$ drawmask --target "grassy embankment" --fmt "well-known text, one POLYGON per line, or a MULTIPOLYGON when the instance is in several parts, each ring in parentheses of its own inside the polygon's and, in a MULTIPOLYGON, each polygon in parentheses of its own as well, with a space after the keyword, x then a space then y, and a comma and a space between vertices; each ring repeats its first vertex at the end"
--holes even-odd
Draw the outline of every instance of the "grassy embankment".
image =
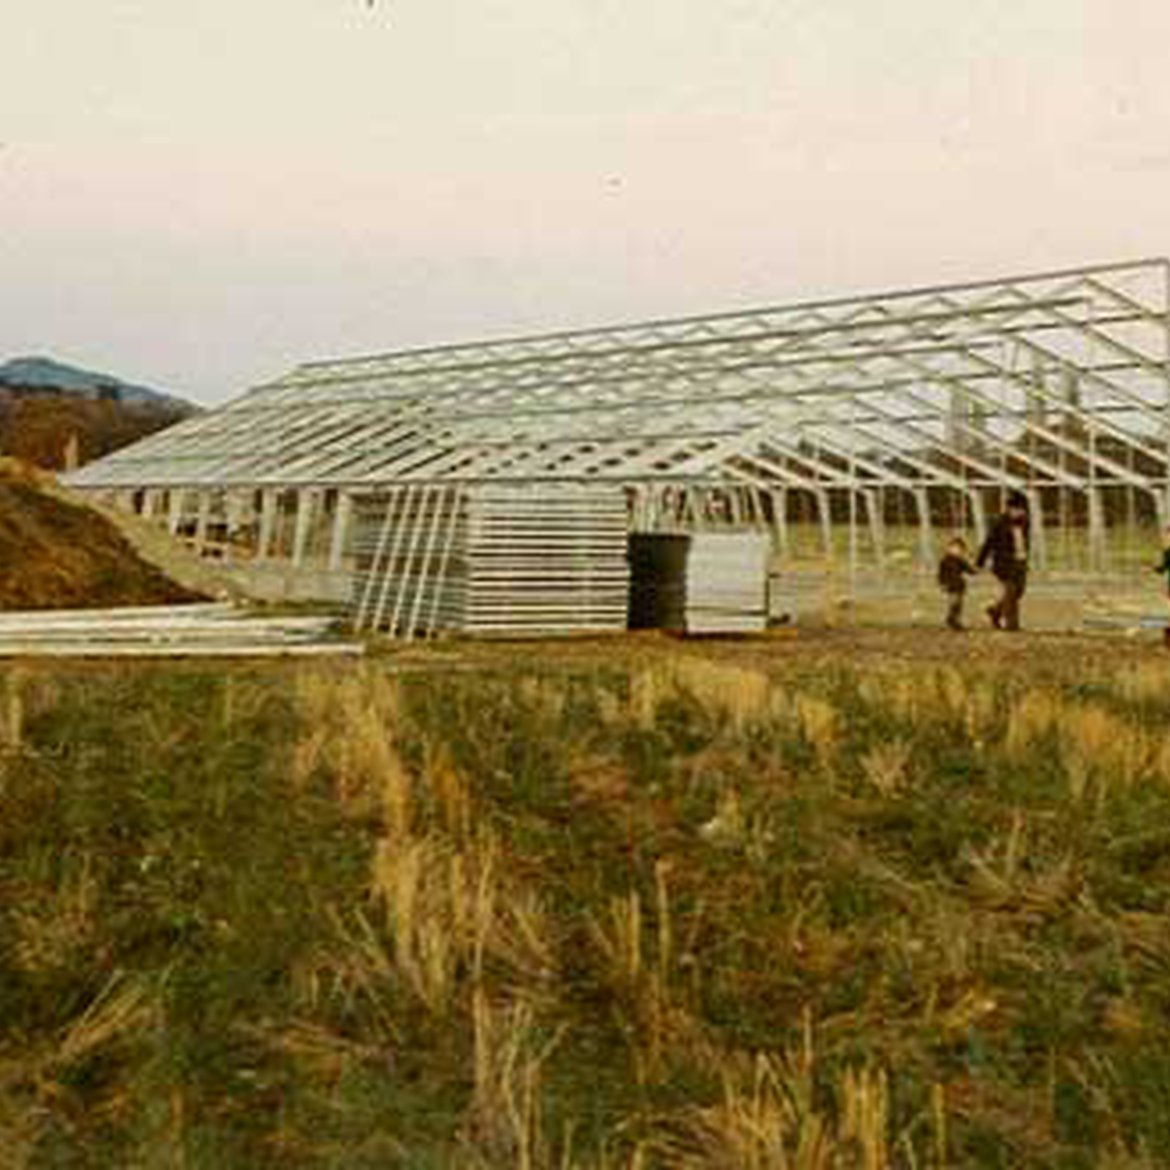
POLYGON ((216 672, 194 668, 8 670, 0 694, 0 1164, 42 1166, 634 1167, 1157 1166, 1170 1159, 1170 669, 1155 660, 1062 670, 1060 660, 958 671, 941 663, 785 655, 778 645, 747 669, 728 652, 596 656, 389 678, 387 664, 216 672))

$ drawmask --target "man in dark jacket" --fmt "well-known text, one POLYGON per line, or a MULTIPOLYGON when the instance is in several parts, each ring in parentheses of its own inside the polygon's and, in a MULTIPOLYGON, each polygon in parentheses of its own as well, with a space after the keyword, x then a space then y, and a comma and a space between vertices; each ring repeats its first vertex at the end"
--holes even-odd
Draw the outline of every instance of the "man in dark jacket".
POLYGON ((1026 497, 1016 490, 1008 493, 1005 510, 995 521, 980 549, 976 563, 981 569, 990 559, 992 572, 1001 584, 1002 590, 1000 598, 986 610, 995 629, 1019 630, 1019 605, 1026 588, 1030 539, 1029 509, 1026 497))

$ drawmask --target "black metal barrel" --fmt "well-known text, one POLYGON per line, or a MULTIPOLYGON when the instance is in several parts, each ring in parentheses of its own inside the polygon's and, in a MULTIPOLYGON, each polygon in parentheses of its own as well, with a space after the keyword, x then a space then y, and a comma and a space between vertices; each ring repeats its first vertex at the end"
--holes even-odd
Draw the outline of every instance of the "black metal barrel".
POLYGON ((686 566, 690 540, 684 535, 635 534, 629 538, 628 557, 630 568, 629 629, 661 629, 684 632, 686 628, 686 566))

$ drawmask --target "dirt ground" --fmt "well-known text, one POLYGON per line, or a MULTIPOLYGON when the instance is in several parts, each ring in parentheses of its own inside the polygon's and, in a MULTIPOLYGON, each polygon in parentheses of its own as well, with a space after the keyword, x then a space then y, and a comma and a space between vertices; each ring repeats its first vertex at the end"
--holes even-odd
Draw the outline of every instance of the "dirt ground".
POLYGON ((204 599, 204 594, 175 583, 159 569, 143 560, 112 523, 93 510, 69 501, 47 478, 13 461, 0 461, 0 610, 40 609, 73 607, 92 608, 178 603, 204 599))
POLYGON ((1070 632, 1027 630, 1011 634, 980 627, 960 633, 932 627, 809 624, 773 630, 757 636, 678 637, 655 632, 551 641, 463 641, 456 639, 425 645, 375 641, 370 652, 403 671, 496 671, 518 666, 540 670, 581 669, 654 665, 684 655, 770 672, 831 670, 842 665, 884 671, 949 666, 981 673, 1025 673, 1029 676, 1092 677, 1136 663, 1170 664, 1170 654, 1163 648, 1159 631, 1143 630, 1131 635, 1115 632, 1070 632))
POLYGON ((886 580, 851 601, 824 579, 782 580, 773 597, 772 614, 789 614, 788 622, 755 636, 682 637, 653 631, 606 636, 548 640, 474 641, 455 637, 427 644, 375 639, 371 649, 408 669, 490 669, 515 664, 545 667, 641 663, 685 653, 769 669, 847 662, 895 666, 915 663, 1004 670, 1027 667, 1029 674, 1110 668, 1138 660, 1170 663, 1170 655, 1162 645, 1162 623, 1170 618, 1159 580, 1150 573, 1149 579, 1053 577, 1032 581, 1022 609, 1023 630, 1016 634, 992 630, 983 610, 998 594, 994 581, 984 575, 970 588, 965 609, 966 631, 956 632, 943 628, 944 601, 930 582, 886 580))

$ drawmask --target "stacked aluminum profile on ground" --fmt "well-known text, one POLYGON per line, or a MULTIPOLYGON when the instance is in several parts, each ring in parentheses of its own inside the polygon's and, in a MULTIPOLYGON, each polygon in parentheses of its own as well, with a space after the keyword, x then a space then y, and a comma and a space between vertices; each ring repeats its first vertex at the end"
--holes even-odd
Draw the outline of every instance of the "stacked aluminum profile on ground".
POLYGON ((466 490, 452 487, 404 488, 358 502, 354 618, 356 629, 379 629, 406 638, 445 632, 490 636, 544 636, 622 631, 626 628, 629 580, 626 552, 628 510, 623 490, 610 485, 601 488, 543 485, 537 488, 482 485, 466 490))
POLYGON ((686 630, 692 634, 756 632, 765 629, 767 622, 767 580, 770 546, 767 535, 750 533, 699 533, 692 536, 686 564, 686 630))
POLYGON ((229 604, 209 604, 82 610, 0 612, 0 657, 254 657, 361 654, 363 645, 337 639, 335 618, 324 616, 261 616, 229 604))

